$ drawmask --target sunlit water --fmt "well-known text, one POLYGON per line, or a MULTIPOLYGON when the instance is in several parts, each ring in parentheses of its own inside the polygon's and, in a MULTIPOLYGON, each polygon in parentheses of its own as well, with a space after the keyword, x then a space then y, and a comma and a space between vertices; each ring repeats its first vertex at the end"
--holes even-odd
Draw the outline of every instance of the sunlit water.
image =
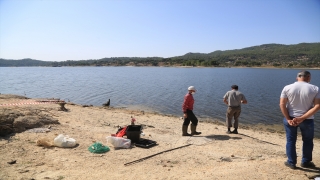
MULTIPOLYGON (((240 117, 240 123, 247 124, 252 124, 281 125, 282 121, 282 115, 279 108, 279 101, 280 93, 284 86, 292 83, 296 81, 295 77, 299 70, 293 69, 269 69, 247 68, 185 68, 163 67, 0 67, 0 93, 5 94, 12 94, 25 95, 31 98, 59 98, 63 100, 81 104, 100 106, 110 99, 112 107, 124 107, 144 111, 152 111, 164 114, 169 114, 178 116, 182 116, 181 106, 188 87, 191 85, 195 86, 198 91, 194 96, 195 100, 194 112, 197 116, 200 119, 225 121, 226 106, 221 99, 228 90, 233 83, 239 85, 239 91, 243 92, 249 103, 242 106, 242 113, 240 117)), ((320 70, 309 70, 312 74, 312 79, 311 83, 320 87, 320 70)), ((319 123, 320 112, 317 112, 315 120, 315 129, 318 138, 320 136, 319 123)))

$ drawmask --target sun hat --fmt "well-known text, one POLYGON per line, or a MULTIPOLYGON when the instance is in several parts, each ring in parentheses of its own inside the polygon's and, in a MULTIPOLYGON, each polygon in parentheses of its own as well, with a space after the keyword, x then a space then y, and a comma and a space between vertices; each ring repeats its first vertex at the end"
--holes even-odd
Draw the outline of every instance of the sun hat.
POLYGON ((188 86, 188 90, 191 90, 196 91, 196 90, 194 86, 190 86, 189 88, 188 86))

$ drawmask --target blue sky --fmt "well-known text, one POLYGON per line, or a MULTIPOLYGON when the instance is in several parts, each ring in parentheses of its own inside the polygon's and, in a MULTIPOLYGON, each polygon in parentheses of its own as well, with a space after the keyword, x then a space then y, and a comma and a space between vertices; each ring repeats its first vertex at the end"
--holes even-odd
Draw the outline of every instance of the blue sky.
POLYGON ((47 61, 84 60, 111 57, 171 57, 183 55, 189 52, 209 53, 218 50, 226 50, 237 49, 269 43, 290 44, 320 42, 320 0, 0 0, 0 58, 9 59, 16 59, 29 58, 47 61))

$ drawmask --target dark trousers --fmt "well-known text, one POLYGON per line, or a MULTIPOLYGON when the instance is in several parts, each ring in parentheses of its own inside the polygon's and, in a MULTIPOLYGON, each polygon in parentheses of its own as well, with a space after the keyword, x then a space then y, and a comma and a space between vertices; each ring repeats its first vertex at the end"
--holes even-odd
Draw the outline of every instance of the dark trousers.
POLYGON ((198 122, 198 120, 196 116, 194 114, 192 110, 187 110, 187 118, 184 118, 184 123, 182 124, 187 126, 190 124, 190 120, 194 126, 197 126, 198 122))

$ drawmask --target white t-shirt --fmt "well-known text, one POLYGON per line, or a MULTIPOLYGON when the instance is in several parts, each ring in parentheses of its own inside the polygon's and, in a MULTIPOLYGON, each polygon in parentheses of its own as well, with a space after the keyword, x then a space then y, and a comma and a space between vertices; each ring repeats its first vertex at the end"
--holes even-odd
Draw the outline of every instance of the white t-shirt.
MULTIPOLYGON (((284 87, 281 93, 280 98, 288 98, 288 101, 287 106, 288 112, 291 117, 299 117, 306 113, 307 111, 313 107, 314 99, 320 99, 320 92, 318 87, 316 86, 303 81, 299 81, 292 84, 288 85, 284 87)), ((314 119, 313 115, 307 118, 308 119, 314 119)))

